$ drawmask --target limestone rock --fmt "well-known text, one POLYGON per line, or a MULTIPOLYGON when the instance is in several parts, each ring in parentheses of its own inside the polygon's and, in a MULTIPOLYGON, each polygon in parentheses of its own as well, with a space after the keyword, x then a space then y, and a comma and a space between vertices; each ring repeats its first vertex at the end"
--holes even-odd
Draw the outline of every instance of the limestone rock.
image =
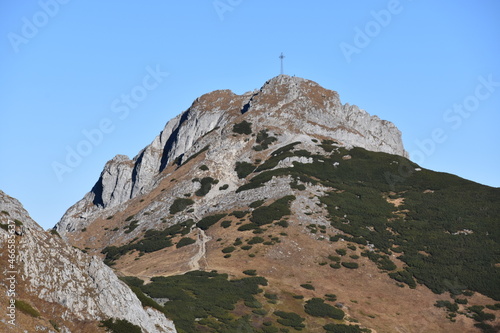
MULTIPOLYGON (((117 277, 112 270, 97 257, 92 257, 71 246, 55 234, 46 232, 33 220, 18 201, 0 191, 0 217, 2 224, 14 219, 18 220, 18 226, 17 267, 19 271, 19 278, 24 284, 23 292, 31 295, 31 299, 39 299, 52 304, 58 305, 63 309, 62 313, 52 313, 53 318, 68 321, 98 321, 109 318, 125 319, 132 323, 141 327, 144 332, 176 332, 173 322, 169 320, 161 313, 152 309, 144 309, 136 295, 121 281, 117 277)), ((0 238, 1 248, 6 248, 8 234, 4 229, 0 229, 0 238)), ((57 311, 57 306, 52 309, 44 309, 43 315, 57 311)), ((2 267, 4 277, 7 267, 2 267)))
MULTIPOLYGON (((233 165, 235 158, 244 156, 245 145, 226 140, 232 133, 233 124, 244 120, 253 123, 255 133, 261 129, 271 127, 292 142, 301 136, 312 138, 328 138, 334 140, 347 147, 357 146, 374 151, 380 151, 407 157, 401 138, 401 133, 394 124, 370 115, 356 106, 341 103, 338 93, 321 87, 316 83, 302 78, 280 75, 268 81, 258 90, 239 95, 227 90, 214 91, 196 99, 189 109, 168 122, 162 132, 132 160, 119 155, 107 163, 98 181, 87 195, 68 210, 55 227, 63 236, 81 229, 100 216, 102 209, 118 208, 129 200, 143 194, 150 192, 163 177, 165 168, 175 162, 184 161, 207 144, 219 154, 228 154, 226 169, 233 165), (205 137, 215 130, 219 133, 209 140, 205 137)), ((225 177, 233 177, 228 170, 225 177)), ((216 159, 223 160, 221 155, 216 159)))

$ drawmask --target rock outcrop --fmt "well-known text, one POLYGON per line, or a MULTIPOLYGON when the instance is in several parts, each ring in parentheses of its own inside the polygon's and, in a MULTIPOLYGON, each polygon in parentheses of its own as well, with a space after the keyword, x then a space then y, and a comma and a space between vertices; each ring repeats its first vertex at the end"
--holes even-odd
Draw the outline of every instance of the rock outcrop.
MULTIPOLYGON (((67 234, 83 228, 94 220, 102 209, 114 207, 118 210, 120 205, 137 196, 150 192, 164 175, 165 168, 174 161, 179 164, 201 147, 197 144, 208 133, 219 128, 222 134, 229 135, 230 131, 225 127, 232 124, 238 119, 243 119, 256 125, 285 130, 289 133, 334 140, 347 147, 358 146, 369 150, 385 152, 407 157, 402 143, 401 134, 394 124, 371 115, 354 105, 342 104, 337 92, 325 89, 314 82, 300 78, 281 75, 265 83, 261 89, 241 95, 237 95, 228 90, 213 91, 196 99, 189 109, 168 122, 162 132, 132 160, 120 154, 107 163, 98 181, 89 193, 66 212, 55 228, 64 238, 67 234)), ((218 147, 223 150, 235 147, 218 147)), ((212 142, 212 146, 219 144, 212 142)))
MULTIPOLYGON (((45 232, 29 215, 17 200, 0 191, 0 220, 3 227, 15 221, 16 227, 17 257, 16 268, 19 272, 17 277, 21 295, 29 298, 41 314, 39 327, 43 327, 43 319, 54 319, 67 332, 81 332, 76 323, 95 322, 109 318, 124 319, 141 327, 144 332, 176 332, 174 324, 161 313, 149 308, 145 310, 136 295, 97 257, 92 257, 69 245, 54 232, 45 232), (37 304, 43 301, 44 307, 37 304)), ((0 233, 1 249, 6 249, 7 238, 9 234, 7 228, 1 228, 0 233)), ((4 322, 0 325, 7 325, 1 331, 5 332, 13 328, 4 322)), ((2 276, 6 276, 7 266, 2 266, 2 276)), ((24 324, 17 322, 18 328, 24 324)), ((7 256, 4 251, 1 256, 7 256)))

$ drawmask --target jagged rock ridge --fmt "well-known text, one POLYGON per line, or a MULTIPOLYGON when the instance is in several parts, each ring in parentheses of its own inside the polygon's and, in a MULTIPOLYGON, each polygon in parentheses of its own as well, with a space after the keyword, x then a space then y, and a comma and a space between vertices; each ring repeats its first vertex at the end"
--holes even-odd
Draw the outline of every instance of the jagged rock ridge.
POLYGON ((165 168, 175 160, 181 162, 199 149, 197 144, 204 135, 216 129, 222 128, 242 117, 247 121, 280 129, 286 129, 288 133, 336 140, 346 146, 357 146, 372 150, 407 156, 402 143, 400 131, 392 123, 371 115, 354 105, 342 104, 337 93, 323 88, 314 82, 300 78, 281 75, 265 83, 260 90, 237 95, 228 90, 213 91, 196 99, 189 109, 168 122, 162 132, 132 160, 125 156, 118 155, 106 164, 100 178, 90 192, 68 210, 55 228, 65 237, 66 233, 78 230, 92 222, 103 208, 114 208, 118 210, 120 205, 137 196, 151 191, 163 178, 165 168))
MULTIPOLYGON (((75 325, 79 322, 99 321, 109 318, 125 319, 142 328, 144 332, 176 332, 174 324, 161 313, 150 308, 144 309, 137 297, 124 283, 119 280, 112 270, 97 257, 92 257, 69 245, 56 234, 45 232, 29 215, 17 200, 0 191, 0 218, 2 225, 6 225, 8 220, 17 221, 17 267, 19 271, 19 293, 31 299, 42 315, 37 327, 44 327, 45 316, 58 323, 64 332, 80 332, 81 327, 71 330, 66 325, 75 325), (40 302, 45 305, 41 308, 40 302)), ((6 230, 0 228, 0 247, 5 250, 8 234, 6 230)), ((3 321, 0 325, 6 325, 2 332, 13 329, 3 321)), ((6 276, 7 267, 3 266, 1 276, 6 276)), ((18 321, 18 328, 23 328, 23 323, 18 321)))

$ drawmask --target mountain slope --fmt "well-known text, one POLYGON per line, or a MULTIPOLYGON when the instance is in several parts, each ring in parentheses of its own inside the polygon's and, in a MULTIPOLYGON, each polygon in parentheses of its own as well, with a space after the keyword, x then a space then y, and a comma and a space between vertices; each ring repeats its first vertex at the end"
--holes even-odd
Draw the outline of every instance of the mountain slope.
POLYGON ((16 301, 16 310, 11 317, 4 318, 6 313, 2 312, 3 319, 0 323, 2 332, 31 332, 56 329, 65 332, 105 332, 99 326, 101 320, 111 318, 124 319, 140 327, 146 332, 175 332, 174 325, 159 312, 150 308, 145 309, 132 291, 116 277, 114 273, 98 258, 89 256, 67 244, 54 232, 48 233, 32 220, 19 202, 0 191, 0 211, 2 260, 10 265, 2 265, 2 277, 13 278, 15 288, 11 288, 12 284, 2 284, 2 288, 12 292, 2 292, 2 304, 8 304, 11 299, 16 301), (16 260, 7 261, 11 249, 16 255, 16 260))
MULTIPOLYGON (((202 148, 203 136, 215 131, 224 136, 230 134, 229 130, 219 131, 228 125, 242 118, 260 125, 266 123, 268 128, 286 129, 291 133, 302 133, 327 138, 334 137, 345 145, 362 147, 375 151, 381 151, 406 156, 402 143, 400 131, 391 123, 369 115, 358 107, 347 104, 342 105, 337 93, 320 87, 317 83, 299 78, 282 75, 269 81, 258 91, 237 95, 228 90, 216 91, 198 98, 189 109, 168 122, 161 134, 156 137, 153 142, 131 160, 120 154, 106 164, 100 178, 91 191, 80 201, 69 209, 58 224, 57 229, 63 236, 82 227, 104 208, 115 207, 138 195, 151 191, 165 175, 165 169, 175 161, 180 162, 202 148)), ((220 150, 234 150, 238 147, 224 147, 225 142, 217 145, 220 150)))
POLYGON ((341 104, 337 94, 304 79, 280 76, 268 82, 258 91, 238 96, 228 91, 218 91, 200 97, 191 108, 167 124, 166 129, 132 161, 120 155, 108 163, 93 190, 67 212, 56 228, 72 244, 93 254, 100 255, 132 285, 164 305, 157 305, 174 320, 179 332, 234 332, 235 328, 250 332, 275 332, 292 328, 315 332, 351 330, 355 332, 472 332, 497 330, 499 322, 494 313, 500 308, 500 189, 480 185, 455 176, 424 169, 408 160, 396 126, 351 106, 341 104), (234 284, 243 288, 231 295, 221 291, 232 290, 234 284))

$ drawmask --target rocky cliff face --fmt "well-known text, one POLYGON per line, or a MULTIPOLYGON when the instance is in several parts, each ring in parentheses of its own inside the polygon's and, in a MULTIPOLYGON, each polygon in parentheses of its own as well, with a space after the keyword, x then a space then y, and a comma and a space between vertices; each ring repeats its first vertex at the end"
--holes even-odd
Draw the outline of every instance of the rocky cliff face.
MULTIPOLYGON (((232 151, 232 157, 238 155, 234 146, 224 146, 230 142, 209 142, 202 138, 212 131, 218 130, 224 136, 231 132, 225 127, 240 119, 252 122, 256 128, 274 128, 278 131, 287 131, 290 140, 301 135, 323 139, 332 139, 347 147, 358 146, 374 151, 379 151, 403 156, 407 156, 402 143, 400 131, 391 123, 373 116, 353 105, 342 104, 337 93, 323 88, 314 82, 300 78, 281 75, 265 83, 261 89, 241 95, 237 95, 228 90, 216 91, 202 96, 195 101, 190 108, 167 123, 163 131, 131 161, 127 156, 119 155, 107 163, 99 179, 91 191, 81 200, 68 210, 56 227, 64 238, 67 234, 83 228, 99 217, 103 209, 120 210, 120 205, 135 197, 148 193, 168 174, 164 170, 174 162, 181 163, 198 150, 202 141, 212 147, 217 146, 220 151, 232 151)), ((219 141, 218 136, 212 139, 219 141)))
MULTIPOLYGON (((174 324, 161 313, 150 308, 144 309, 137 297, 124 283, 119 280, 112 270, 96 257, 92 257, 69 245, 55 233, 47 233, 33 220, 19 202, 0 191, 0 221, 2 225, 0 232, 0 243, 2 250, 2 260, 6 260, 7 241, 9 234, 7 225, 15 221, 17 261, 15 265, 17 284, 16 299, 26 300, 40 312, 40 316, 35 319, 24 320, 19 312, 15 327, 2 320, 3 332, 46 330, 53 329, 56 325, 65 332, 95 332, 101 330, 97 327, 98 321, 110 318, 125 319, 142 328, 144 332, 176 332, 174 324)), ((8 265, 2 265, 2 276, 7 276, 8 265)), ((2 279, 2 289, 7 288, 2 279)))

